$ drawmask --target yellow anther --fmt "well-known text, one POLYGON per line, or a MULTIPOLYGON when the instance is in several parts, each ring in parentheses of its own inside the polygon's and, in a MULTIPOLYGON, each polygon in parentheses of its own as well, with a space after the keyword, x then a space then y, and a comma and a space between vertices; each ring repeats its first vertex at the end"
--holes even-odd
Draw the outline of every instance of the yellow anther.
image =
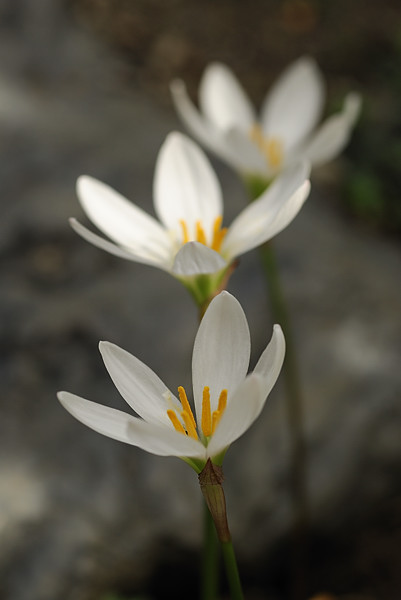
POLYGON ((169 409, 168 411, 167 409, 167 414, 173 425, 176 431, 185 435, 186 433, 175 412, 171 409, 169 409))
POLYGON ((196 440, 198 439, 198 436, 194 425, 192 413, 193 412, 189 413, 185 410, 183 410, 181 414, 182 418, 183 418, 188 436, 196 440))
POLYGON ((282 142, 276 138, 265 138, 265 137, 259 124, 254 124, 249 133, 250 140, 255 143, 259 149, 264 155, 269 165, 275 168, 280 167, 283 161, 283 149, 282 142))
MULTIPOLYGON (((222 220, 222 216, 218 216, 215 220, 213 226, 212 239, 210 247, 217 252, 219 251, 224 238, 227 232, 227 228, 221 228, 222 220)), ((199 219, 195 224, 195 240, 207 246, 208 244, 206 233, 201 221, 199 219)), ((188 225, 184 219, 178 220, 182 230, 182 244, 185 244, 191 240, 188 225)))
POLYGON ((213 230, 213 235, 211 247, 214 250, 218 252, 220 249, 224 238, 227 232, 227 228, 221 228, 222 220, 222 216, 218 216, 214 221, 213 230))
POLYGON ((212 413, 212 434, 213 435, 225 409, 227 404, 227 389, 223 389, 220 394, 218 404, 218 409, 212 413))
POLYGON ((209 387, 205 386, 203 390, 202 409, 202 415, 201 424, 203 433, 205 437, 209 437, 212 433, 211 405, 210 404, 210 391, 209 387))
POLYGON ((218 404, 218 411, 221 413, 223 413, 226 407, 227 403, 227 389, 223 389, 220 394, 218 404))
MULTIPOLYGON (((210 388, 206 385, 203 390, 202 403, 202 409, 201 428, 204 436, 207 438, 214 434, 216 428, 227 405, 227 390, 223 389, 220 394, 218 402, 218 408, 211 414, 210 388)), ((198 441, 197 425, 184 388, 179 385, 178 390, 179 397, 182 407, 181 416, 184 426, 182 424, 176 413, 176 409, 168 409, 167 414, 175 429, 175 430, 198 441)))
POLYGON ((183 235, 183 239, 182 243, 185 244, 190 241, 188 227, 185 221, 181 219, 179 222, 179 223, 181 226, 183 235))
POLYGON ((203 228, 200 220, 196 222, 196 241, 197 241, 205 245, 207 245, 207 241, 205 232, 203 228))
POLYGON ((182 386, 179 386, 178 389, 179 398, 182 405, 183 411, 185 411, 190 417, 191 418, 193 427, 196 429, 196 422, 194 418, 190 404, 189 404, 185 390, 182 386))
POLYGON ((265 148, 266 148, 265 152, 269 162, 274 168, 279 168, 283 161, 283 151, 282 144, 279 140, 275 138, 271 138, 265 142, 265 148))
POLYGON ((221 418, 222 414, 222 412, 218 410, 217 410, 212 413, 212 435, 213 435, 218 424, 221 418))

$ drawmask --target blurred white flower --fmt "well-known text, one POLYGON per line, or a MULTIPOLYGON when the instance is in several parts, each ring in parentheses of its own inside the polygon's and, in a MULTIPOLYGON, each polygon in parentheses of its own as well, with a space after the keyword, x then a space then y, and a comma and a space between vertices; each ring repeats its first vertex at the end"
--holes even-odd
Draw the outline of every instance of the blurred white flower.
POLYGON ((209 457, 216 464, 220 464, 228 447, 248 429, 260 413, 281 369, 285 352, 284 336, 279 325, 274 326, 272 339, 262 354, 253 372, 247 376, 250 356, 250 336, 246 317, 238 301, 227 292, 223 292, 213 299, 202 320, 194 344, 192 364, 194 412, 188 401, 184 388, 178 387, 179 400, 151 369, 129 353, 108 342, 100 342, 100 350, 107 369, 115 385, 123 397, 139 418, 109 407, 98 404, 66 392, 59 392, 58 397, 63 406, 75 417, 83 423, 98 432, 112 438, 141 448, 156 455, 181 457, 200 473, 209 457))
POLYGON ((117 256, 158 267, 182 279, 200 275, 223 272, 235 258, 270 239, 288 225, 297 214, 309 193, 310 185, 308 181, 309 167, 304 163, 298 163, 288 170, 266 191, 254 202, 242 211, 229 228, 222 228, 223 206, 221 189, 216 176, 204 152, 189 138, 177 132, 173 132, 168 136, 159 153, 156 165, 154 181, 154 207, 160 222, 151 216, 106 185, 88 176, 79 177, 77 184, 77 191, 80 202, 87 215, 96 226, 114 242, 109 241, 95 234, 74 219, 70 222, 75 231, 91 243, 117 256))
POLYGON ((282 74, 273 86, 264 100, 259 118, 240 83, 228 67, 220 63, 211 63, 206 69, 199 86, 199 111, 189 97, 184 82, 180 80, 173 81, 171 85, 172 97, 179 115, 191 134, 207 148, 227 162, 244 176, 257 175, 269 180, 285 167, 301 159, 306 159, 313 165, 325 163, 338 155, 347 143, 360 110, 361 98, 355 93, 348 94, 341 112, 330 117, 316 128, 321 118, 325 95, 325 85, 321 74, 316 64, 311 58, 303 57, 291 64, 282 74))

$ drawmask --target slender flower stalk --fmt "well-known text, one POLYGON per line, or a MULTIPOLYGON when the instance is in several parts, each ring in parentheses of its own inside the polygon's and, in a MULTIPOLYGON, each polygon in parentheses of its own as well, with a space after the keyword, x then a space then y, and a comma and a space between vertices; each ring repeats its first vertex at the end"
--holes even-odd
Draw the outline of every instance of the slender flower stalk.
POLYGON ((71 220, 72 228, 89 242, 117 256, 163 269, 182 281, 193 296, 198 306, 202 306, 219 291, 231 272, 237 257, 270 239, 287 226, 299 211, 309 193, 310 186, 307 180, 309 169, 308 164, 300 162, 287 171, 249 206, 240 213, 229 227, 223 227, 223 203, 221 189, 217 178, 205 154, 192 140, 177 132, 173 132, 167 138, 160 151, 156 165, 154 181, 154 207, 159 221, 130 202, 108 186, 88 176, 79 177, 77 184, 78 198, 89 219, 112 241, 107 240, 91 231, 75 220, 71 220))
POLYGON ((214 465, 209 458, 204 468, 198 476, 202 492, 207 506, 216 528, 216 531, 220 542, 230 588, 232 600, 243 600, 242 588, 228 524, 224 491, 222 486, 223 478, 222 466, 214 465))
POLYGON ((280 172, 299 160, 308 160, 313 165, 326 163, 340 153, 347 143, 360 110, 360 96, 353 92, 346 96, 342 111, 328 118, 320 126, 325 97, 325 84, 316 63, 310 58, 302 57, 287 67, 266 96, 259 117, 245 91, 233 73, 226 65, 216 62, 206 68, 199 87, 199 110, 191 101, 183 81, 177 79, 171 83, 172 98, 178 113, 186 127, 201 144, 231 165, 244 179, 269 182, 280 172))
POLYGON ((293 600, 300 600, 305 597, 305 581, 307 577, 308 547, 307 533, 309 516, 306 484, 307 480, 307 462, 303 426, 304 422, 303 401, 296 351, 293 339, 289 313, 282 288, 279 271, 273 245, 270 241, 259 247, 262 266, 268 286, 268 291, 273 317, 281 324, 286 340, 286 355, 283 368, 284 381, 286 390, 286 406, 290 443, 290 489, 292 504, 292 576, 291 580, 292 596, 293 600))

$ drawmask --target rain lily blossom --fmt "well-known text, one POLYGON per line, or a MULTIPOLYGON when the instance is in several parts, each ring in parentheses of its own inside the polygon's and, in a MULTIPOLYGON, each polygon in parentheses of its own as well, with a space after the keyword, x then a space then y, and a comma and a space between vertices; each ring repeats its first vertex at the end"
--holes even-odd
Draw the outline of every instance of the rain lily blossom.
POLYGON ((210 458, 213 464, 220 465, 228 447, 248 429, 259 415, 271 390, 277 379, 284 359, 285 345, 283 334, 279 325, 274 326, 272 339, 261 355, 252 373, 247 375, 250 356, 250 336, 246 318, 239 302, 225 290, 212 300, 200 324, 194 344, 192 366, 194 411, 191 406, 183 387, 178 387, 178 399, 149 367, 127 352, 115 345, 107 342, 100 342, 100 350, 106 367, 117 389, 138 417, 82 398, 67 392, 59 392, 58 397, 63 406, 77 419, 94 430, 109 437, 141 448, 156 455, 181 457, 200 473, 210 458))
POLYGON ((319 126, 325 98, 325 84, 316 63, 310 58, 304 56, 287 67, 265 97, 259 117, 241 85, 231 70, 223 64, 216 62, 207 67, 200 83, 199 94, 199 111, 190 99, 183 81, 177 79, 171 83, 172 98, 181 119, 193 136, 203 145, 232 166, 246 179, 256 177, 269 182, 277 173, 302 158, 310 161, 312 165, 323 164, 338 155, 347 143, 360 110, 360 96, 353 92, 346 96, 342 111, 330 117, 319 126))
POLYGON ((217 178, 206 156, 199 146, 183 134, 174 131, 167 138, 160 150, 156 165, 154 181, 154 207, 159 221, 106 185, 88 176, 79 177, 77 184, 77 194, 83 208, 89 218, 111 241, 107 240, 91 231, 75 220, 70 220, 74 230, 91 243, 115 255, 162 269, 182 280, 200 304, 216 291, 228 268, 237 257, 270 239, 288 225, 297 214, 309 193, 310 185, 307 179, 310 170, 306 163, 298 163, 288 170, 265 192, 254 203, 243 210, 228 228, 222 227, 223 213, 223 203, 221 189, 217 178))

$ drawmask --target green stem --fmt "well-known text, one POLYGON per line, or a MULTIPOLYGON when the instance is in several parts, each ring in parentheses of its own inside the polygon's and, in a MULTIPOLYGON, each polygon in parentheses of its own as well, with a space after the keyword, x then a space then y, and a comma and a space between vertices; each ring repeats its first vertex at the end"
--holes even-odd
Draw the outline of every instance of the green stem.
POLYGON ((218 582, 218 571, 219 567, 218 552, 218 542, 214 523, 212 517, 206 504, 204 504, 204 541, 202 559, 201 600, 216 600, 217 596, 218 582))
POLYGON ((221 546, 227 577, 229 584, 231 595, 231 600, 244 600, 236 559, 233 546, 231 541, 227 541, 225 542, 221 542, 221 546))
POLYGON ((308 513, 306 482, 306 450, 304 445, 302 398, 296 355, 291 329, 289 316, 281 285, 278 267, 273 247, 271 242, 267 242, 260 247, 260 256, 268 287, 274 321, 280 324, 283 330, 286 342, 286 355, 283 370, 286 395, 287 416, 290 436, 290 444, 291 462, 290 469, 291 491, 294 512, 292 529, 293 543, 293 557, 292 598, 297 599, 304 597, 305 581, 305 564, 307 557, 307 535, 308 513))
POLYGON ((222 483, 224 478, 221 466, 212 463, 211 459, 209 458, 203 470, 199 473, 198 477, 202 493, 211 516, 213 520, 217 535, 221 545, 227 577, 231 593, 231 600, 243 600, 243 595, 236 561, 227 519, 227 514, 225 497, 222 483))

